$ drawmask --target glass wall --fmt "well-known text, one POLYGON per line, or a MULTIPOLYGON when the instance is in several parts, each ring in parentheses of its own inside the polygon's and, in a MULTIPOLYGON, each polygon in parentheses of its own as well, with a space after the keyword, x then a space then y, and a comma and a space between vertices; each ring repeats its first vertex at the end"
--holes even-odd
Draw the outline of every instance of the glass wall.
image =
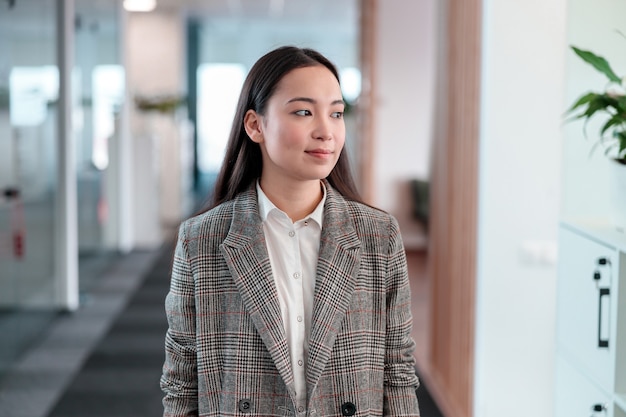
POLYGON ((116 254, 114 205, 111 201, 115 186, 112 176, 117 162, 111 149, 115 141, 116 118, 124 97, 124 71, 120 64, 119 19, 119 3, 115 2, 76 1, 74 70, 73 79, 74 108, 73 119, 76 136, 76 159, 78 211, 78 231, 80 292, 84 296, 116 254))
POLYGON ((57 110, 59 91, 59 75, 57 63, 56 6, 55 0, 19 0, 0 3, 0 313, 0 360, 0 375, 24 347, 31 343, 48 323, 55 313, 54 248, 54 236, 55 199, 57 192, 56 174, 57 110))

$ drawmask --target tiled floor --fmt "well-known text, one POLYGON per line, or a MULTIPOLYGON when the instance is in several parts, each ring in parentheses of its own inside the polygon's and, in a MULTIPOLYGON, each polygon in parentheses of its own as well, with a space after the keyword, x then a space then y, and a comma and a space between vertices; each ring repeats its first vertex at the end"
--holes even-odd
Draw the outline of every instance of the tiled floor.
POLYGON ((60 315, 54 321, 48 330, 32 348, 25 352, 0 382, 0 417, 46 417, 54 405, 64 392, 100 340, 123 309, 159 253, 160 252, 135 252, 120 259, 106 271, 77 313, 60 315))
POLYGON ((163 395, 159 386, 159 380, 164 359, 164 339, 167 328, 164 306, 164 300, 168 290, 172 248, 168 246, 162 250, 161 254, 147 272, 138 291, 134 293, 106 334, 95 347, 81 369, 47 417, 129 417, 158 416, 164 414, 161 402, 163 395))

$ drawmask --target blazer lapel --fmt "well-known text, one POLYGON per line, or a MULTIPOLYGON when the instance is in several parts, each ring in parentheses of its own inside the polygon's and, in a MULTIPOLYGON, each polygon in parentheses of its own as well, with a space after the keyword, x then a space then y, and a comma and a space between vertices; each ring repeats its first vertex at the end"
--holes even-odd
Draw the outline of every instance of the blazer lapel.
POLYGON ((347 209, 345 199, 327 185, 327 197, 324 214, 317 271, 311 332, 310 336, 307 375, 308 397, 310 399, 321 374, 325 368, 331 354, 336 337, 340 329, 350 303, 356 283, 360 257, 360 242, 347 209))
POLYGON ((293 374, 289 358, 289 353, 277 293, 258 209, 258 203, 256 192, 253 187, 236 198, 232 223, 228 234, 221 247, 223 255, 230 270, 233 279, 241 295, 245 308, 272 358, 276 367, 285 383, 288 387, 293 384, 293 374))

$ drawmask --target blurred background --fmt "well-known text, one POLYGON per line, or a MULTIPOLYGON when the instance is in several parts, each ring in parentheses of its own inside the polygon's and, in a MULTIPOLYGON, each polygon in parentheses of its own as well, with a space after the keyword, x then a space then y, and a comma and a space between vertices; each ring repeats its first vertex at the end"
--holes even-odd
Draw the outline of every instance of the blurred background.
MULTIPOLYGON (((72 410, 68 397, 95 402, 84 391, 99 379, 113 386, 128 374, 95 373, 77 378, 90 364, 108 371, 123 363, 128 372, 151 352, 150 377, 157 389, 164 338, 162 304, 167 285, 171 240, 178 224, 206 201, 221 162, 239 91, 250 66, 265 52, 284 44, 316 48, 332 60, 340 71, 343 94, 349 104, 346 147, 364 200, 393 214, 399 220, 407 252, 412 290, 417 366, 433 408, 423 416, 563 416, 571 414, 626 417, 626 374, 623 311, 618 309, 619 298, 613 298, 607 332, 619 342, 600 352, 613 382, 606 388, 571 353, 562 366, 559 327, 571 317, 557 309, 561 299, 578 300, 560 283, 566 263, 578 255, 561 252, 565 225, 615 251, 613 286, 626 280, 623 233, 600 238, 597 229, 610 222, 609 165, 601 151, 592 155, 580 123, 563 124, 565 110, 583 91, 606 86, 600 75, 572 54, 571 43, 610 57, 615 70, 626 67, 622 18, 626 13, 624 0, 532 0, 523 2, 472 0, 167 0, 0 0, 0 333, 0 417, 85 415, 85 409, 72 410), (133 301, 150 298, 153 310, 133 310, 133 301), (128 363, 113 354, 126 349, 128 363), (140 329, 153 329, 153 334, 140 338, 140 329)), ((136 409, 88 415, 149 415, 136 409)), ((592 323, 605 304, 594 294, 592 323)), ((120 400, 100 396, 100 408, 120 400)), ((131 377, 126 383, 144 385, 131 377)))

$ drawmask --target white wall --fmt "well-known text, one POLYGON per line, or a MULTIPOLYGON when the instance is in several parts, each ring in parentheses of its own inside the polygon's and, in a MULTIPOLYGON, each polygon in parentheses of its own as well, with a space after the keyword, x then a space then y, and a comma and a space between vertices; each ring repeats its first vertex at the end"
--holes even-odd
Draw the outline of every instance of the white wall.
POLYGON ((474 396, 474 417, 553 416, 556 279, 555 256, 559 211, 562 132, 561 119, 564 109, 564 70, 566 47, 566 0, 539 0, 515 1, 485 0, 483 5, 482 78, 479 171, 478 267, 477 271, 474 396))
POLYGON ((162 226, 167 223, 175 223, 170 205, 181 201, 178 186, 182 180, 173 159, 179 159, 177 148, 180 141, 173 116, 156 113, 138 113, 133 99, 138 96, 153 98, 157 96, 183 94, 185 90, 185 28, 182 14, 176 11, 166 12, 132 13, 128 14, 126 47, 129 52, 126 57, 131 139, 133 144, 133 187, 132 196, 134 246, 142 248, 158 247, 163 237, 162 226))
POLYGON ((374 73, 377 95, 374 99, 375 113, 374 154, 374 204, 398 217, 406 247, 424 246, 424 233, 412 216, 411 196, 408 181, 414 178, 428 179, 430 167, 430 149, 433 121, 433 108, 435 81, 435 57, 437 0, 419 0, 410 2, 403 0, 386 0, 378 6, 376 42, 376 61, 374 73))

